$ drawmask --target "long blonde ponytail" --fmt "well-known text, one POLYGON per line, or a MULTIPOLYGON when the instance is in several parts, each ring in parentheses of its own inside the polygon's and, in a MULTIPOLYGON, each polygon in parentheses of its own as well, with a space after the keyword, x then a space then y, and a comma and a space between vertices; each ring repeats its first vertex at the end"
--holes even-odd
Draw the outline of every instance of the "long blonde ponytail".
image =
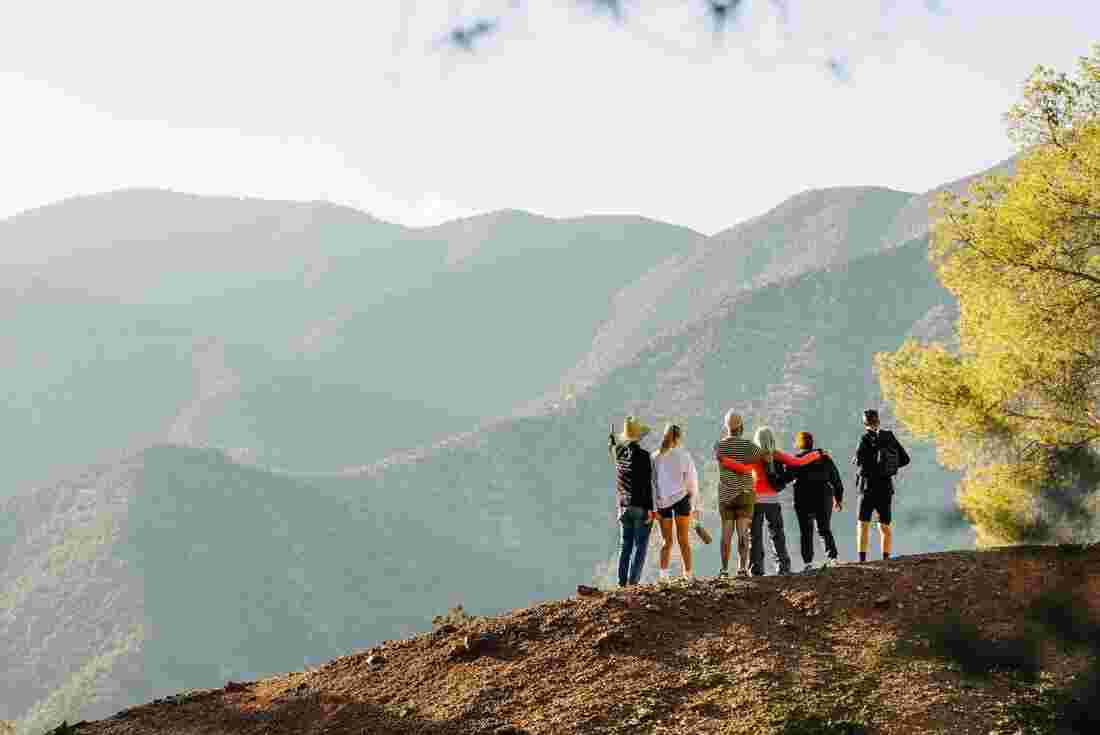
POLYGON ((677 424, 668 424, 665 430, 660 448, 658 452, 658 456, 665 454, 678 444, 682 437, 682 430, 677 424))

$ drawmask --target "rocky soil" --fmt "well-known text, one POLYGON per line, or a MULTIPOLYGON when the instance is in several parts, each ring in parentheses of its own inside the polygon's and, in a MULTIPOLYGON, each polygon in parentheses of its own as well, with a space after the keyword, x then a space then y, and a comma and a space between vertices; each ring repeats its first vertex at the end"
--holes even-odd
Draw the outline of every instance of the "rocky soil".
POLYGON ((1028 548, 923 555, 866 564, 844 564, 816 574, 642 586, 626 591, 583 590, 577 597, 519 610, 505 616, 442 624, 432 633, 359 651, 315 669, 174 696, 70 729, 83 735, 120 735, 220 733, 328 733, 332 735, 481 733, 497 735, 595 733, 892 733, 1000 734, 1053 731, 1053 718, 1090 692, 1080 688, 1096 651, 1086 621, 1100 619, 1100 547, 1028 548), (1067 610, 1078 627, 1059 641, 1044 634, 1046 624, 1065 620, 1067 610))

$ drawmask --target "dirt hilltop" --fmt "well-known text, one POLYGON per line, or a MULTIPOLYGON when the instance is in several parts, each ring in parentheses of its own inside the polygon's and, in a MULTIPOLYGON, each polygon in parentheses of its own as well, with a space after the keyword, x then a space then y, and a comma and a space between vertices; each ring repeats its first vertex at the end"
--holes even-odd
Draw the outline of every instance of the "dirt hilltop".
POLYGON ((1093 661, 1088 634, 1077 642, 1036 637, 1045 620, 1073 609, 1100 620, 1100 546, 1085 547, 1035 547, 921 555, 865 564, 844 564, 816 574, 727 581, 707 580, 589 594, 438 629, 408 640, 389 642, 306 671, 177 695, 70 728, 81 735, 121 735, 217 733, 327 733, 331 735, 481 733, 498 735, 592 733, 949 733, 953 735, 1034 732, 1032 723, 1068 707, 1093 661), (1064 603, 1037 614, 1035 604, 1059 598, 1064 603))

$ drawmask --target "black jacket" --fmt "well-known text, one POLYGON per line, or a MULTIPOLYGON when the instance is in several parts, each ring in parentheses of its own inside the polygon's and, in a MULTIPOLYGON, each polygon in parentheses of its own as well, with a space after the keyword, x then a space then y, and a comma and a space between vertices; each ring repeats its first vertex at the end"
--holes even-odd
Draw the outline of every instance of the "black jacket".
POLYGON ((612 449, 615 460, 617 476, 617 489, 620 507, 636 506, 651 511, 655 510, 654 473, 651 454, 635 440, 624 444, 612 443, 612 449))
POLYGON ((882 475, 878 465, 878 448, 882 442, 892 442, 896 447, 900 458, 899 467, 903 467, 910 463, 910 457, 892 432, 881 428, 877 432, 869 430, 865 432, 860 441, 854 461, 858 469, 858 485, 861 493, 880 491, 885 492, 893 492, 893 477, 882 475))
MULTIPOLYGON (((844 489, 841 477, 837 467, 830 456, 826 455, 821 459, 803 467, 790 467, 785 470, 793 479, 794 502, 796 507, 818 508, 820 503, 831 496, 838 503, 842 502, 844 489)), ((803 456, 814 450, 799 451, 798 456, 803 456)))

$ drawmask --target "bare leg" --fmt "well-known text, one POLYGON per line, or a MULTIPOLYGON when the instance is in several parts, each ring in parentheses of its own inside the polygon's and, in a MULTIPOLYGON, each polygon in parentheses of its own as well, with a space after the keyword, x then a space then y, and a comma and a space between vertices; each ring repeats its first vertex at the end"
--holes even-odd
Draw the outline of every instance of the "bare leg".
POLYGON ((879 523, 881 550, 884 556, 892 555, 892 526, 888 524, 879 523))
POLYGON ((659 558, 659 568, 663 571, 667 571, 670 565, 673 540, 673 519, 667 518, 659 517, 659 521, 662 538, 662 545, 659 558))
POLYGON ((750 548, 752 518, 738 518, 736 522, 738 542, 739 570, 748 571, 750 564, 750 548))
POLYGON ((723 571, 728 571, 732 549, 732 540, 735 528, 735 520, 722 518, 722 533, 720 549, 721 559, 721 567, 723 571))
POLYGON ((870 526, 869 522, 857 521, 857 551, 861 554, 867 554, 869 543, 869 534, 870 526))
POLYGON ((684 576, 691 576, 693 573, 693 567, 692 552, 690 540, 691 516, 678 516, 675 520, 677 541, 680 550, 683 567, 684 576))

